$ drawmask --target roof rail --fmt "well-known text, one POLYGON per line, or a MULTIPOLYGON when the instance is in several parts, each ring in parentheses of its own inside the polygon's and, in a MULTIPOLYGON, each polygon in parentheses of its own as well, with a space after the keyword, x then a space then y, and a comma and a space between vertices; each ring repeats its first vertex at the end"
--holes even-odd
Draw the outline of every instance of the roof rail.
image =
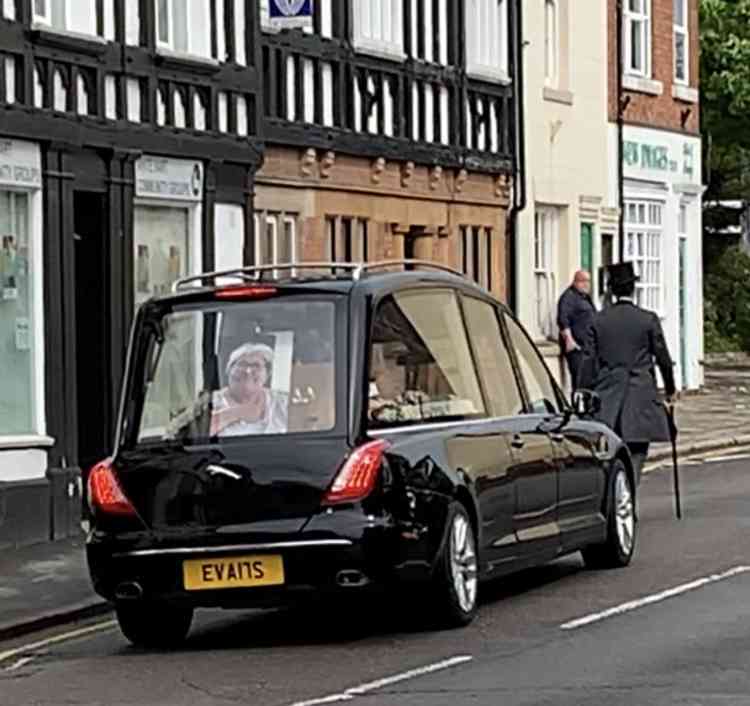
POLYGON ((172 287, 173 293, 177 293, 189 284, 205 282, 204 286, 215 286, 217 279, 222 278, 235 279, 245 282, 251 281, 256 282, 262 281, 264 275, 270 273, 275 277, 281 271, 290 272, 292 278, 296 278, 299 271, 310 270, 328 270, 332 272, 341 271, 351 273, 351 277, 354 281, 358 281, 367 273, 373 270, 390 268, 398 266, 431 269, 448 273, 462 277, 466 276, 458 270, 442 264, 429 261, 413 259, 395 259, 367 263, 339 262, 305 262, 244 267, 227 270, 217 271, 188 276, 177 280, 172 287))

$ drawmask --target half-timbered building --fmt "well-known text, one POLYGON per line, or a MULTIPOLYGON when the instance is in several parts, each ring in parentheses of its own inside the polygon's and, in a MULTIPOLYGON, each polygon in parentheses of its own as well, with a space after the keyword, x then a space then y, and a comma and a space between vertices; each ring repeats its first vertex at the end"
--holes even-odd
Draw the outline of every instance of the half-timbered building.
POLYGON ((315 0, 312 28, 278 31, 269 18, 269 0, 0 0, 0 513, 0 546, 65 535, 79 518, 64 497, 76 494, 75 472, 108 453, 129 324, 140 301, 166 290, 179 275, 246 263, 415 257, 441 260, 459 268, 504 298, 509 291, 508 222, 512 178, 517 170, 518 0, 315 0))
POLYGON ((66 534, 70 524, 64 511, 48 513, 50 478, 55 488, 54 497, 77 492, 63 469, 81 467, 108 453, 129 323, 140 300, 167 289, 176 276, 214 266, 218 224, 223 254, 244 246, 246 202, 261 154, 257 138, 261 109, 256 58, 254 3, 238 0, 3 0, 0 23, 0 279, 0 545, 66 534))

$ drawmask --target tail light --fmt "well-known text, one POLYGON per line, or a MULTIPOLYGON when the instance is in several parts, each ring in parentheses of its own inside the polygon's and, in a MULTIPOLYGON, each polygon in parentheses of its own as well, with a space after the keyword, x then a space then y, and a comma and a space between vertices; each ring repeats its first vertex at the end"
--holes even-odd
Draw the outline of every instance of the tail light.
POLYGON ((222 287, 216 290, 215 295, 216 299, 233 300, 262 299, 271 298, 277 294, 277 288, 269 286, 255 285, 250 286, 246 285, 222 287))
POLYGON ((94 466, 89 474, 87 488, 89 505, 93 513, 100 513, 121 516, 135 516, 136 512, 134 507, 125 495, 116 477, 111 459, 107 459, 94 466))
POLYGON ((366 444, 354 450, 338 473, 323 500, 323 504, 328 505, 355 502, 367 497, 374 489, 381 467, 384 454, 390 445, 387 441, 377 440, 366 444))

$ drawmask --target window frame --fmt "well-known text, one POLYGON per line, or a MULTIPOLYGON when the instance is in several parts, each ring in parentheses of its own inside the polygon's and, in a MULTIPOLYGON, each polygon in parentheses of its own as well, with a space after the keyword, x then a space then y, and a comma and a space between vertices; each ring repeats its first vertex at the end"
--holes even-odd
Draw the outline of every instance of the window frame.
MULTIPOLYGON (((167 22, 168 39, 164 41, 160 40, 159 0, 155 0, 153 7, 154 35, 157 52, 163 52, 194 57, 207 62, 218 62, 223 61, 213 55, 211 36, 213 26, 217 19, 212 15, 210 3, 206 1, 201 6, 204 19, 203 25, 208 33, 207 40, 208 51, 205 55, 194 51, 191 39, 193 32, 191 7, 188 0, 183 0, 178 3, 180 8, 184 8, 185 14, 186 50, 176 49, 175 43, 174 28, 175 21, 174 16, 175 0, 166 0, 168 17, 167 22)), ((224 32, 224 25, 217 27, 218 32, 224 32)), ((225 0, 229 2, 233 0, 225 0)))
POLYGON ((516 393, 523 409, 527 409, 527 402, 520 380, 514 354, 505 331, 505 327, 502 316, 502 310, 495 301, 486 299, 478 296, 460 292, 460 300, 463 320, 472 355, 485 402, 486 418, 491 419, 507 419, 516 417, 519 413, 507 415, 494 415, 492 397, 489 388, 489 382, 485 378, 479 362, 479 357, 474 338, 470 328, 466 311, 467 302, 477 302, 490 308, 496 320, 500 342, 507 356, 516 393))
POLYGON ((679 85, 688 86, 690 82, 690 51, 689 4, 687 0, 674 0, 675 7, 673 7, 673 11, 676 7, 676 3, 681 3, 684 25, 677 24, 677 20, 676 13, 673 12, 673 78, 674 83, 679 85), (683 38, 683 47, 684 55, 683 59, 684 73, 683 77, 678 77, 678 60, 677 43, 680 36, 683 38))
POLYGON ((627 0, 623 10, 624 36, 623 47, 624 55, 624 73, 628 75, 646 79, 651 79, 653 66, 652 55, 652 22, 653 18, 652 5, 652 0, 637 0, 640 4, 641 12, 631 10, 629 4, 631 0, 627 0), (635 23, 639 23, 642 43, 640 57, 643 65, 642 69, 633 68, 634 48, 632 42, 632 27, 635 23))
MULTIPOLYGON (((511 84, 512 80, 510 76, 510 41, 509 0, 466 0, 464 16, 466 56, 466 73, 471 77, 506 84, 511 84), (481 55, 485 50, 481 38, 473 35, 474 27, 482 28, 482 18, 477 19, 471 15, 472 1, 478 4, 477 10, 480 15, 487 11, 487 7, 482 7, 480 3, 490 3, 499 7, 490 9, 496 12, 500 21, 494 32, 489 31, 487 42, 490 48, 494 45, 499 45, 499 65, 494 65, 472 55, 467 47, 474 47, 481 55)), ((489 26, 496 26, 493 22, 489 26)))
POLYGON ((515 316, 506 308, 502 306, 501 327, 506 341, 506 345, 514 364, 516 373, 517 383, 521 391, 526 415, 539 415, 550 418, 564 414, 571 410, 570 404, 561 390, 545 361, 527 330, 515 316), (533 409, 531 397, 520 360, 519 352, 514 345, 508 324, 509 320, 514 322, 534 352, 547 376, 558 405, 558 411, 554 413, 549 411, 543 414, 533 409))
POLYGON ((640 279, 636 284, 636 302, 642 307, 663 317, 665 308, 664 263, 664 246, 666 202, 657 200, 642 198, 628 198, 625 202, 625 218, 624 222, 625 254, 626 260, 632 262, 640 279), (639 213, 643 209, 643 220, 630 220, 630 213, 639 213), (656 281, 651 280, 651 266, 655 266, 653 270, 656 274, 656 281), (653 256, 651 247, 655 242, 657 254, 653 256), (652 213, 658 213, 660 217, 652 217, 652 213), (639 237, 643 248, 639 251, 639 237), (648 296, 653 293, 653 300, 648 296))
POLYGON ((491 291, 493 283, 492 272, 492 266, 494 255, 494 230, 491 226, 462 224, 459 228, 459 241, 461 265, 461 271, 470 279, 486 290, 491 291))
MULTIPOLYGON (((298 213, 266 209, 257 210, 253 214, 255 234, 253 250, 253 258, 255 266, 297 265, 299 253, 298 242, 298 213), (286 226, 291 226, 291 241, 289 249, 291 256, 291 262, 279 262, 279 235, 286 235, 286 226), (273 226, 273 232, 270 252, 266 252, 262 242, 266 239, 267 226, 273 226)), ((273 269, 272 276, 277 278, 279 270, 273 269)), ((296 267, 289 270, 293 276, 296 272, 296 267)))
POLYGON ((370 309, 364 355, 364 397, 362 407, 362 427, 367 434, 377 435, 428 427, 443 427, 449 425, 474 424, 484 422, 492 418, 487 394, 482 377, 479 371, 474 347, 468 329, 463 303, 464 292, 458 288, 433 282, 423 283, 385 292, 375 297, 370 309), (456 303, 466 346, 473 366, 474 375, 483 409, 474 415, 438 417, 411 421, 399 421, 392 424, 376 424, 369 418, 369 385, 372 375, 374 328, 378 312, 383 303, 390 298, 428 293, 449 294, 456 303))
POLYGON ((560 47, 561 43, 560 24, 560 10, 558 0, 545 0, 544 7, 544 58, 545 74, 544 85, 549 88, 558 88, 560 83, 560 47))
POLYGON ((535 309, 534 320, 535 332, 544 337, 551 335, 547 325, 542 319, 549 319, 554 316, 554 307, 556 303, 554 294, 557 290, 557 247, 560 240, 560 225, 563 211, 559 207, 537 204, 534 211, 533 262, 535 309), (539 294, 539 282, 542 278, 546 283, 546 289, 551 293, 549 299, 549 311, 542 317, 541 307, 542 303, 539 294), (543 223, 547 224, 540 236, 539 226, 543 223))
POLYGON ((399 0, 352 0, 351 6, 351 38, 352 46, 357 52, 395 61, 405 61, 407 57, 405 50, 404 35, 404 22, 403 3, 399 0), (389 17, 391 21, 391 32, 393 36, 398 37, 398 41, 388 41, 365 36, 363 30, 365 23, 376 4, 379 6, 381 18, 389 17), (388 3, 387 13, 384 9, 384 3, 388 3), (396 12, 391 13, 391 9, 395 6, 396 12), (367 19, 363 16, 364 12, 368 15, 367 19))

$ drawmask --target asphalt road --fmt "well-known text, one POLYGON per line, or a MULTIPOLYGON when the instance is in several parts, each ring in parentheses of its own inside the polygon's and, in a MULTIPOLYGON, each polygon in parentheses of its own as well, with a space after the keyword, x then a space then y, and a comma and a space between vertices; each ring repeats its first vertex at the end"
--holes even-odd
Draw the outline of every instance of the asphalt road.
POLYGON ((0 645, 0 704, 4 706, 88 704, 197 706, 232 703, 277 706, 349 702, 366 706, 520 705, 719 704, 750 704, 750 468, 750 458, 686 465, 683 474, 684 520, 674 520, 670 473, 649 473, 642 484, 640 542, 635 560, 629 569, 606 572, 585 571, 577 555, 484 588, 481 615, 473 625, 460 631, 428 631, 397 605, 330 606, 311 615, 293 611, 261 614, 210 612, 200 614, 185 648, 177 653, 142 652, 129 647, 117 630, 103 621, 73 626, 0 645), (66 632, 92 630, 71 638, 66 632))

